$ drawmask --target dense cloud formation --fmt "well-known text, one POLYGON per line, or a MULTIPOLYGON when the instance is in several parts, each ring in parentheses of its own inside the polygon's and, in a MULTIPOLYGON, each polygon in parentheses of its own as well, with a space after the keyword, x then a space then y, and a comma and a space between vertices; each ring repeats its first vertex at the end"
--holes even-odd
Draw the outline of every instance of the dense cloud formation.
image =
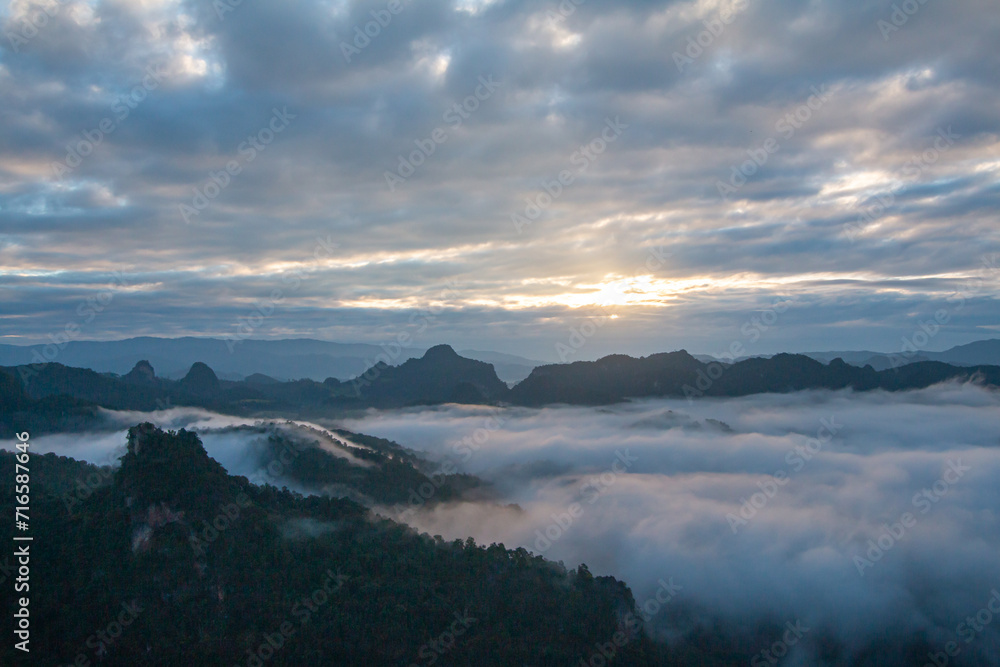
POLYGON ((443 341, 463 347, 492 348, 549 359, 589 318, 615 311, 574 355, 582 359, 613 351, 641 354, 679 348, 714 354, 741 340, 751 353, 853 346, 895 351, 943 309, 948 319, 925 346, 937 350, 996 333, 998 148, 1000 14, 991 0, 926 3, 731 0, 531 3, 517 0, 297 0, 293 2, 152 0, 11 0, 0 16, 0 277, 5 318, 0 334, 15 342, 163 335, 311 336, 387 343, 406 333, 422 348, 443 341), (777 301, 793 304, 773 327, 740 329, 777 301), (945 300, 957 292, 963 307, 945 300))
MULTIPOLYGON (((432 534, 523 547, 573 566, 585 562, 595 574, 612 574, 629 582, 640 606, 653 603, 666 582, 673 596, 666 610, 649 609, 649 627, 656 637, 674 642, 700 627, 730 635, 749 656, 770 646, 763 628, 799 622, 811 629, 783 664, 822 664, 820 650, 840 646, 840 664, 855 664, 863 653, 898 650, 923 636, 928 651, 942 651, 953 641, 960 649, 960 664, 1000 664, 1000 614, 979 615, 1000 588, 1000 491, 1000 394, 972 385, 947 384, 907 393, 805 392, 726 399, 636 401, 607 408, 495 408, 458 405, 371 413, 342 425, 349 429, 392 439, 441 464, 442 469, 474 473, 493 484, 492 501, 431 504, 435 491, 431 484, 411 490, 409 502, 378 510, 432 534)), ((110 422, 124 424, 150 419, 163 427, 200 429, 207 451, 231 471, 262 483, 286 484, 260 466, 258 435, 224 429, 245 420, 185 408, 148 414, 109 413, 110 422)), ((41 436, 32 447, 106 464, 125 439, 120 431, 112 435, 41 436)))
POLYGON ((402 513, 404 519, 428 532, 527 547, 548 557, 622 577, 632 586, 639 604, 654 598, 660 579, 683 587, 670 610, 687 610, 697 621, 661 612, 651 622, 661 638, 675 637, 691 623, 718 621, 731 632, 799 620, 812 630, 783 664, 817 664, 823 642, 839 642, 856 659, 881 641, 897 649, 923 634, 935 652, 956 641, 965 664, 1000 664, 1000 614, 968 624, 1000 588, 1000 494, 1000 395, 969 385, 943 385, 909 394, 808 392, 720 400, 647 400, 608 409, 562 408, 492 412, 485 408, 450 406, 435 410, 377 413, 347 426, 401 442, 494 482, 514 508, 468 503, 402 513))

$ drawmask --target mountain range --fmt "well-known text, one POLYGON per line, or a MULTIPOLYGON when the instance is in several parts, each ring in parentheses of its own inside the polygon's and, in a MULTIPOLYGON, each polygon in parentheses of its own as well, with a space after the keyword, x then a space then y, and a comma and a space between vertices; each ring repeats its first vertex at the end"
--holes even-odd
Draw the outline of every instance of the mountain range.
POLYGON ((176 406, 197 406, 230 414, 254 416, 326 416, 371 408, 390 408, 451 403, 539 406, 551 404, 599 405, 646 397, 736 396, 815 389, 892 390, 920 389, 944 381, 974 381, 993 386, 1000 386, 1000 365, 957 366, 936 361, 922 361, 887 370, 853 366, 838 358, 826 365, 805 355, 780 354, 770 358, 750 358, 731 364, 701 361, 683 350, 638 358, 615 354, 595 361, 545 365, 534 368, 529 376, 511 388, 499 379, 492 364, 462 357, 448 345, 436 345, 421 356, 394 367, 381 361, 348 382, 330 377, 321 382, 308 379, 283 382, 260 373, 239 381, 221 380, 209 365, 197 361, 180 380, 161 379, 148 361, 142 359, 125 376, 51 363, 0 367, 0 435, 13 429, 14 424, 30 424, 49 431, 98 417, 93 408, 148 411, 176 406))
MULTIPOLYGON (((389 365, 399 365, 426 352, 426 348, 358 343, 340 343, 310 339, 242 340, 186 337, 178 338, 138 337, 115 341, 72 341, 60 344, 43 344, 24 346, 0 344, 0 366, 12 366, 50 362, 123 375, 144 359, 156 368, 161 378, 181 379, 194 363, 200 361, 211 367, 221 380, 239 381, 259 374, 281 381, 305 379, 321 381, 331 377, 343 381, 356 377, 381 361, 389 365)), ((919 350, 904 354, 861 351, 806 352, 801 354, 826 364, 837 358, 857 367, 872 366, 876 371, 921 361, 938 361, 957 366, 1000 365, 1000 338, 961 345, 941 352, 919 350)), ((464 357, 492 364, 496 375, 509 386, 527 379, 533 369, 551 362, 494 351, 463 349, 457 352, 464 357)), ((705 362, 720 361, 712 355, 694 354, 695 358, 705 362)))
MULTIPOLYGON (((1000 339, 988 339, 957 346, 938 352, 913 349, 889 353, 869 351, 845 351, 805 352, 801 354, 826 364, 838 357, 849 364, 861 367, 869 365, 876 370, 885 370, 920 361, 937 361, 957 366, 1000 365, 1000 339)), ((719 361, 720 359, 711 355, 694 355, 699 359, 705 361, 719 361)), ((741 361, 752 357, 741 357, 736 360, 741 361)), ((769 355, 757 355, 764 358, 769 355)))
MULTIPOLYGON (((23 346, 0 344, 0 367, 50 362, 125 375, 138 361, 145 360, 157 368, 161 377, 175 379, 183 377, 194 362, 200 361, 211 367, 221 379, 241 380, 253 374, 263 374, 282 381, 302 379, 321 381, 329 377, 345 380, 355 377, 380 361, 396 365, 423 355, 425 348, 357 343, 340 343, 308 339, 288 339, 276 340, 136 337, 117 341, 79 341, 23 346)), ((505 382, 512 383, 525 379, 533 367, 545 362, 497 352, 462 350, 463 356, 494 364, 497 375, 505 382)))

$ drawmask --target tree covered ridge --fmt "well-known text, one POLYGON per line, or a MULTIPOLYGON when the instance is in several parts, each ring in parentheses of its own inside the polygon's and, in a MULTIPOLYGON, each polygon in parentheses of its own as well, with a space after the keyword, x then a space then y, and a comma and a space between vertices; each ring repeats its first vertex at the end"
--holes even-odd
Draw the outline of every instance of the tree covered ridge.
MULTIPOLYGON (((101 665, 453 665, 576 665, 619 631, 631 633, 618 654, 622 664, 652 664, 652 646, 641 630, 625 625, 635 606, 628 587, 611 577, 592 577, 584 565, 574 572, 521 549, 476 545, 472 540, 447 542, 375 515, 351 500, 301 495, 227 474, 205 451, 195 433, 163 431, 148 423, 130 429, 127 451, 117 472, 68 512, 61 493, 96 470, 93 466, 55 455, 33 456, 33 511, 32 654, 27 661, 7 644, 2 649, 4 664, 101 665)), ((0 457, 2 475, 13 475, 14 457, 5 451, 0 457)), ((12 497, 3 495, 3 512, 12 512, 12 497)))

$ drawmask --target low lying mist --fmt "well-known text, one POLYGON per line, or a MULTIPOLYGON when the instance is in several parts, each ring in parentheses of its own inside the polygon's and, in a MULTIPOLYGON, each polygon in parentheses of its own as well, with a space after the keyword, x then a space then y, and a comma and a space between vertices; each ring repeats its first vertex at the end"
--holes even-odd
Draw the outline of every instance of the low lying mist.
POLYGON ((996 664, 1000 639, 1000 615, 987 610, 993 590, 1000 590, 1000 394, 971 385, 946 384, 911 393, 808 392, 707 400, 647 400, 606 408, 494 409, 464 406, 372 413, 344 424, 349 429, 384 437, 494 482, 504 498, 524 511, 476 503, 446 504, 427 510, 414 498, 404 520, 429 533, 523 547, 573 566, 585 562, 595 574, 612 574, 628 581, 639 604, 652 601, 662 580, 683 587, 672 604, 649 620, 654 633, 665 639, 698 625, 749 629, 800 622, 811 630, 788 651, 781 664, 850 663, 875 646, 902 647, 922 636, 935 653, 955 641, 960 655, 945 658, 973 664, 996 664))
MULTIPOLYGON (((434 535, 525 548, 572 567, 585 562, 594 574, 613 575, 629 583, 655 637, 673 642, 701 631, 728 638, 759 665, 872 664, 933 664, 1000 664, 1000 527, 1000 394, 969 384, 947 384, 909 393, 806 392, 727 399, 647 400, 607 407, 497 408, 457 405, 370 413, 338 424, 348 430, 391 439, 446 468, 474 474, 492 483, 497 500, 430 504, 434 488, 413 489, 408 503, 376 509, 434 535), (918 646, 912 657, 878 658, 918 646), (673 591, 665 605, 655 601, 666 585, 673 591)), ((241 428, 255 422, 181 407, 156 413, 107 413, 116 431, 94 435, 55 435, 33 439, 33 448, 106 464, 122 453, 126 428, 140 421, 200 431, 208 453, 233 473, 266 483, 252 432, 241 428)))
POLYGON ((263 421, 213 413, 199 408, 178 407, 154 412, 100 410, 109 431, 97 433, 49 435, 31 439, 36 453, 51 452, 100 465, 118 466, 118 459, 126 452, 126 436, 130 427, 142 422, 151 422, 164 429, 185 429, 197 432, 210 456, 218 461, 230 474, 246 476, 252 483, 285 486, 304 493, 308 490, 288 481, 268 465, 275 462, 268 455, 268 433, 277 430, 284 436, 301 441, 317 442, 322 449, 359 467, 371 467, 373 463, 357 458, 355 451, 367 448, 311 422, 292 420, 263 421))

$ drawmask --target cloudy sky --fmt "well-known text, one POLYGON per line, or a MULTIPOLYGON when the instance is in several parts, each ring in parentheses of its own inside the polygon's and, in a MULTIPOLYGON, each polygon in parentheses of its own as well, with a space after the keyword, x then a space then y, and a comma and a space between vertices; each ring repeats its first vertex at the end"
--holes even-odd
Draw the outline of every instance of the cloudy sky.
POLYGON ((897 351, 936 315, 940 324, 922 345, 932 350, 998 335, 1000 168, 1000 11, 993 0, 893 4, 887 0, 739 0, 657 1, 377 0, 117 0, 12 0, 0 12, 0 341, 41 342, 69 330, 73 339, 235 334, 241 321, 253 321, 252 336, 382 342, 408 331, 422 348, 441 342, 549 359, 581 326, 591 333, 575 358, 593 358, 614 350, 638 354, 677 349, 717 354, 739 340, 749 353, 856 348, 897 351))

